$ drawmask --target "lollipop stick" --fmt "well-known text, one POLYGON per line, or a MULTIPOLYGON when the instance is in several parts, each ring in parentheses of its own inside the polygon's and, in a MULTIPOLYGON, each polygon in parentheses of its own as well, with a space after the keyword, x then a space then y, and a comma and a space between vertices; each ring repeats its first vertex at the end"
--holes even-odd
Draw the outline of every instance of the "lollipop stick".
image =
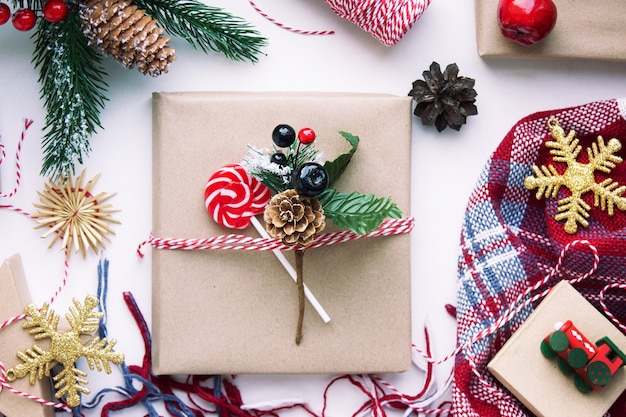
POLYGON ((298 314, 297 327, 295 341, 298 346, 302 340, 303 330, 302 332, 303 324, 305 307, 304 296, 304 287, 303 268, 303 264, 304 250, 295 250, 296 264, 297 277, 298 297, 298 314))
MULTIPOLYGON (((329 316, 313 294, 304 283, 303 285, 304 294, 308 300, 325 323, 327 323, 331 320, 329 316)), ((273 250, 273 252, 288 273, 296 283, 298 278, 295 270, 280 250, 273 250)), ((255 216, 251 216, 251 222, 262 237, 267 238, 271 238, 255 216)))

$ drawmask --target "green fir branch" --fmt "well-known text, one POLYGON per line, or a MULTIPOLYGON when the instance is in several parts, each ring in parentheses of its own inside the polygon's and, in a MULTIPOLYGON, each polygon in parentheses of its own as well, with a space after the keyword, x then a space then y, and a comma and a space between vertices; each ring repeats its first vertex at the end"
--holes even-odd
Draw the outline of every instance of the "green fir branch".
POLYGON ((221 8, 210 6, 196 0, 133 0, 137 6, 144 9, 164 27, 169 34, 176 35, 184 39, 195 48, 199 48, 206 53, 213 51, 221 52, 227 57, 232 60, 257 62, 257 55, 261 53, 261 48, 267 45, 267 40, 255 29, 251 25, 241 18, 233 15, 221 8))
POLYGON ((64 21, 57 23, 50 23, 41 18, 35 36, 35 48, 33 62, 39 69, 40 92, 47 111, 42 145, 44 149, 44 157, 41 171, 42 175, 57 179, 74 172, 74 163, 81 163, 90 151, 89 138, 98 128, 102 128, 100 121, 100 112, 105 107, 107 85, 104 79, 105 72, 101 65, 101 56, 90 46, 82 31, 78 13, 70 13, 64 21))

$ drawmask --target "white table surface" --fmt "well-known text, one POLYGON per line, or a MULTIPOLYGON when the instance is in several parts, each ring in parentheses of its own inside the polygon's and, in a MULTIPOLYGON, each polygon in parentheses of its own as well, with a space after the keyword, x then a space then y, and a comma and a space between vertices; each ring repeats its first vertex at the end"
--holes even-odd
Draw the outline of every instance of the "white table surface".
MULTIPOLYGON (((89 178, 101 173, 96 190, 118 193, 110 202, 122 211, 115 215, 121 222, 102 256, 110 260, 108 306, 108 335, 118 339, 116 348, 126 353, 126 364, 140 364, 143 353, 142 340, 120 295, 125 291, 132 292, 149 324, 151 316, 151 283, 150 250, 142 261, 134 250, 151 231, 151 92, 156 91, 317 91, 370 92, 406 95, 412 84, 434 60, 444 66, 456 61, 461 74, 476 79, 478 115, 470 117, 459 133, 448 129, 441 133, 415 119, 413 133, 412 214, 417 220, 412 242, 413 341, 420 346, 423 322, 430 322, 435 358, 448 354, 455 347, 455 322, 444 310, 445 303, 454 303, 459 235, 467 200, 486 159, 517 120, 535 111, 576 105, 596 100, 626 96, 626 63, 589 61, 511 60, 487 60, 477 56, 475 38, 473 1, 435 0, 409 33, 394 47, 384 47, 368 34, 334 15, 322 0, 256 0, 256 4, 274 18, 298 29, 334 29, 334 36, 302 36, 273 25, 254 10, 246 0, 206 0, 209 5, 220 6, 250 21, 270 42, 257 64, 231 61, 216 53, 204 55, 176 37, 172 42, 178 56, 169 73, 154 80, 106 59, 110 99, 100 117, 104 127, 91 140, 92 152, 84 164, 89 178)), ((12 189, 15 179, 14 154, 24 117, 35 120, 23 146, 21 186, 18 195, 2 202, 31 212, 46 179, 39 176, 42 154, 40 142, 45 113, 39 94, 38 76, 31 63, 32 41, 29 36, 7 25, 0 27, 0 140, 6 145, 8 156, 0 168, 3 191, 12 189)), ((33 299, 38 305, 50 298, 63 279, 63 257, 58 245, 48 251, 49 239, 40 239, 42 232, 33 228, 33 220, 7 210, 0 210, 0 259, 21 253, 33 299)), ((333 376, 241 376, 236 379, 246 403, 295 398, 308 402, 313 409, 321 409, 323 390, 333 376)), ((90 254, 84 261, 79 255, 71 257, 69 281, 52 307, 63 315, 72 298, 96 292, 98 255, 90 254)), ((350 416, 365 400, 356 390, 343 385, 333 391, 327 416, 350 416)), ((122 384, 119 374, 108 375, 93 371, 88 376, 93 393, 101 387, 122 384)), ((410 373, 399 379, 406 393, 414 392, 420 377, 418 373, 410 373)), ((143 416, 146 410, 136 407, 116 415, 143 416)), ((450 371, 451 361, 437 368, 441 379, 450 371)), ((300 410, 283 415, 305 415, 300 410)), ((99 415, 99 411, 90 411, 87 415, 99 415)))

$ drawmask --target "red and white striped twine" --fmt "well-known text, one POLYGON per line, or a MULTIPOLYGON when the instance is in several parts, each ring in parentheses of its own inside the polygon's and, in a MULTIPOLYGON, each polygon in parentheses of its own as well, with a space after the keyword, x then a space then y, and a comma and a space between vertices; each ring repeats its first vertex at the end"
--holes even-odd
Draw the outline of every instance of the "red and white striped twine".
POLYGON ((284 24, 271 17, 256 5, 253 0, 249 0, 250 5, 262 16, 269 21, 277 26, 292 32, 300 34, 309 35, 329 35, 334 34, 334 30, 304 30, 295 28, 284 24))
POLYGON ((562 250, 560 254, 555 267, 542 279, 521 293, 509 307, 488 327, 483 329, 474 335, 471 339, 460 345, 453 351, 442 359, 437 360, 425 352, 420 352, 426 360, 431 361, 436 364, 443 363, 465 350, 470 348, 473 344, 490 335, 494 334, 522 310, 539 300, 545 297, 553 287, 549 286, 539 293, 536 294, 522 302, 523 299, 547 284, 551 279, 559 273, 564 259, 568 252, 577 246, 582 246, 589 249, 593 257, 593 264, 587 272, 578 278, 567 280, 570 284, 575 284, 584 280, 591 276, 597 270, 600 260, 598 251, 596 247, 586 240, 576 240, 567 244, 562 250))
POLYGON ((348 20, 368 32, 381 43, 387 46, 393 46, 405 35, 430 4, 430 0, 324 0, 338 16, 348 20))
MULTIPOLYGON (((26 119, 24 121, 24 126, 22 130, 20 138, 18 142, 16 153, 16 181, 14 189, 9 193, 0 193, 0 197, 10 198, 16 194, 19 188, 21 177, 21 173, 20 156, 22 145, 26 135, 26 132, 33 122, 32 120, 26 119)), ((6 152, 4 144, 0 143, 0 166, 4 161, 6 156, 6 152)))
POLYGON ((608 318, 618 327, 622 330, 622 332, 626 333, 626 326, 613 314, 607 306, 605 302, 606 293, 608 290, 615 289, 626 290, 626 284, 618 283, 614 283, 607 285, 601 290, 599 300, 600 298, 600 303, 603 311, 608 318))
MULTIPOLYGON (((296 250, 303 249, 303 247, 285 245, 280 239, 272 238, 254 238, 243 235, 233 234, 228 234, 209 238, 199 239, 161 238, 150 235, 148 239, 139 244, 137 251, 140 257, 144 256, 141 250, 144 245, 148 244, 157 249, 184 250, 234 250, 255 251, 278 250, 296 250)), ((307 250, 370 237, 387 236, 409 233, 413 230, 415 221, 412 217, 398 219, 389 219, 382 222, 378 229, 364 235, 360 235, 348 230, 322 234, 316 237, 313 243, 306 247, 307 250)))
MULTIPOLYGON (((339 17, 346 19, 370 34, 380 42, 387 46, 395 45, 409 30, 430 4, 430 0, 323 0, 339 17)), ((252 7, 266 19, 280 27, 296 33, 310 35, 325 35, 334 34, 333 30, 300 30, 284 24, 274 19, 260 9, 252 0, 248 0, 252 7)))
POLYGON ((522 302, 523 299, 547 284, 551 279, 559 273, 565 257, 570 250, 577 246, 582 246, 587 248, 591 253, 593 257, 593 264, 587 272, 578 278, 567 280, 571 285, 582 281, 588 278, 597 270, 600 260, 598 251, 596 247, 586 240, 575 240, 566 245, 561 252, 557 261, 556 265, 545 277, 519 295, 513 303, 488 327, 481 330, 466 342, 458 346, 449 354, 442 359, 436 360, 430 354, 418 350, 421 355, 428 361, 438 364, 445 362, 463 351, 467 353, 467 359, 473 374, 477 377, 478 381, 496 398, 501 398, 504 394, 501 390, 483 375, 479 370, 472 351, 472 347, 475 343, 488 336, 494 334, 522 310, 528 307, 537 301, 543 299, 553 287, 550 285, 541 292, 536 294, 522 302))
MULTIPOLYGON (((68 412, 73 411, 66 404, 50 401, 17 389, 7 382, 6 368, 0 359, 0 391, 5 389, 14 394, 32 400, 45 406, 48 406, 68 412)), ((0 198, 11 198, 18 192, 21 180, 21 170, 20 157, 22 149, 22 145, 25 139, 27 130, 32 125, 33 121, 29 119, 25 119, 24 124, 17 147, 15 159, 15 167, 16 177, 14 189, 9 193, 0 193, 0 198)), ((64 269, 62 281, 55 293, 50 299, 49 304, 52 304, 66 285, 69 274, 69 263, 67 259, 67 253, 64 253, 64 269)), ((25 318, 26 314, 21 314, 5 320, 0 325, 0 331, 8 326, 25 318)), ((26 216, 32 218, 31 214, 21 208, 10 205, 4 205, 0 204, 0 209, 6 209, 26 216)), ((4 144, 0 143, 0 166, 5 160, 6 156, 6 152, 4 144)))

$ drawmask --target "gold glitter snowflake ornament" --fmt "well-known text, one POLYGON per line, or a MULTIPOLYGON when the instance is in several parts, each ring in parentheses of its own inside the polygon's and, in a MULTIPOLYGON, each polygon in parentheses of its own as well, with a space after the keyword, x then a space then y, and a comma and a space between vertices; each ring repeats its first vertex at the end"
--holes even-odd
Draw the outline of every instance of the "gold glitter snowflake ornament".
POLYGON ((588 192, 592 192, 594 196, 594 205, 612 216, 616 207, 622 211, 626 210, 626 198, 621 196, 626 190, 626 186, 620 186, 609 177, 601 182, 596 182, 595 171, 600 171, 608 174, 618 164, 622 162, 622 158, 615 154, 623 147, 617 138, 610 139, 607 144, 601 136, 597 136, 597 141, 587 148, 588 162, 584 164, 576 161, 582 148, 573 130, 566 135, 555 117, 551 117, 547 122, 554 140, 546 142, 546 147, 551 148, 550 152, 553 156, 553 161, 565 163, 567 167, 563 174, 559 174, 555 167, 551 165, 532 168, 535 175, 525 178, 524 185, 528 190, 537 189, 536 198, 556 198, 561 185, 567 187, 572 195, 557 200, 558 207, 555 220, 560 221, 565 220, 564 230, 571 235, 577 232, 579 223, 584 227, 588 226, 589 212, 591 208, 581 197, 588 192))
POLYGON ((40 310, 33 304, 26 305, 24 312, 29 319, 23 325, 36 340, 50 339, 50 348, 46 350, 37 345, 23 352, 18 352, 17 356, 24 362, 7 370, 7 380, 11 382, 28 374, 30 385, 34 384, 36 380, 50 375, 51 362, 59 362, 63 368, 62 372, 53 377, 56 398, 66 397, 67 404, 71 407, 77 407, 80 403, 80 393, 89 394, 90 390, 86 386, 85 372, 75 368, 75 362, 82 357, 86 359, 90 370, 96 369, 100 372, 104 369, 107 374, 111 373, 110 362, 119 365, 124 361, 124 353, 112 351, 117 341, 113 339, 107 344, 107 340, 96 337, 84 346, 79 336, 93 333, 99 328, 99 319, 103 317, 103 313, 92 311, 99 303, 95 296, 87 296, 82 305, 77 299, 73 299, 74 307, 69 307, 69 313, 65 316, 70 326, 71 331, 63 332, 57 331, 59 316, 49 309, 46 302, 40 310))
POLYGON ((56 184, 52 183, 46 184, 43 193, 38 192, 39 197, 42 204, 33 204, 39 210, 34 216, 39 224, 36 229, 46 227, 50 228, 42 237, 55 236, 48 247, 52 247, 57 240, 61 239, 63 248, 69 258, 72 246, 75 252, 80 251, 84 259, 88 248, 97 253, 98 247, 105 248, 103 240, 109 241, 107 233, 116 234, 110 227, 110 223, 121 223, 112 217, 110 213, 120 211, 113 209, 111 205, 102 203, 115 195, 103 192, 96 195, 92 195, 92 190, 100 175, 98 175, 84 186, 84 170, 73 185, 71 174, 65 181, 61 180, 56 184))

